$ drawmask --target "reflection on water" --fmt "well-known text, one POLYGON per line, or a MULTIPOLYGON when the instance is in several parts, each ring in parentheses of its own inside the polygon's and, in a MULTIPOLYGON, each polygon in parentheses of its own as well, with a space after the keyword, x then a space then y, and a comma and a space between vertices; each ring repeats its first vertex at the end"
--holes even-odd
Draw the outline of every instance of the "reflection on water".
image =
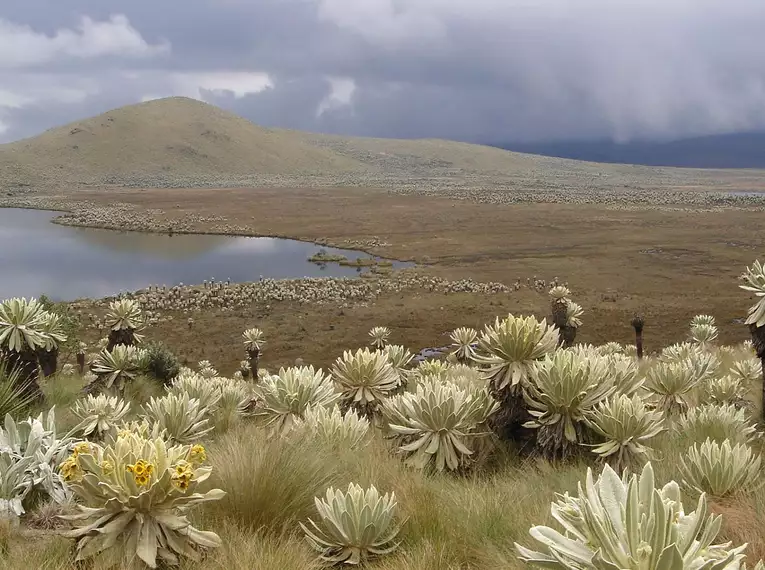
MULTIPOLYGON (((102 297, 151 285, 197 284, 212 278, 235 282, 254 281, 260 278, 291 278, 333 276, 338 277, 359 275, 357 269, 330 264, 322 268, 306 260, 320 249, 317 245, 298 241, 273 238, 232 237, 227 236, 151 234, 59 226, 49 221, 58 214, 54 212, 0 208, 0 299, 16 296, 36 296, 46 294, 55 299, 69 300, 86 297, 102 297)), ((328 252, 342 254, 351 259, 367 256, 359 252, 324 247, 328 252)))

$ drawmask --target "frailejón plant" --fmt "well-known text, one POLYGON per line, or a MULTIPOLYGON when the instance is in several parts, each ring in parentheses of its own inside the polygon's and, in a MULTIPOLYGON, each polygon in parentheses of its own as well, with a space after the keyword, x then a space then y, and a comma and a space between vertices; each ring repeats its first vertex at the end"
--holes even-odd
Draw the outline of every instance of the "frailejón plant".
POLYGON ((638 467, 651 459, 652 451, 649 443, 652 438, 665 430, 663 413, 648 409, 643 397, 638 394, 628 395, 621 394, 612 396, 589 412, 586 418, 587 423, 605 442, 593 446, 592 451, 608 462, 618 472, 622 472, 626 469, 638 467))
POLYGON ((302 419, 296 422, 295 426, 300 438, 306 435, 316 438, 324 444, 341 449, 355 449, 361 447, 367 439, 370 425, 368 420, 360 415, 355 410, 350 409, 343 414, 337 405, 331 408, 319 405, 306 408, 302 419))
POLYGON ((388 344, 391 332, 389 328, 385 327, 378 326, 372 328, 369 333, 371 340, 370 344, 374 349, 381 350, 385 348, 388 344))
POLYGON ((528 382, 524 386, 524 398, 529 408, 529 412, 534 419, 526 423, 526 427, 538 428, 537 441, 546 454, 555 457, 568 455, 575 445, 585 442, 584 431, 586 427, 585 418, 588 412, 611 395, 616 389, 608 375, 608 366, 605 357, 596 356, 584 357, 570 350, 560 350, 539 361, 531 370, 528 382))
POLYGON ((745 444, 732 445, 727 439, 721 443, 708 439, 700 444, 693 444, 681 458, 680 467, 684 485, 701 493, 706 493, 715 497, 724 497, 738 492, 752 490, 762 482, 761 465, 761 457, 745 444))
POLYGON ((710 439, 718 443, 728 440, 732 443, 751 443, 762 435, 757 431, 757 426, 751 421, 746 410, 737 408, 732 404, 707 404, 691 408, 680 418, 675 427, 677 432, 693 441, 700 442, 710 439))
POLYGON ((494 325, 487 325, 479 339, 479 350, 475 359, 478 364, 486 368, 485 377, 497 391, 517 386, 528 377, 536 361, 555 351, 558 345, 558 334, 556 329, 543 321, 537 321, 532 315, 526 318, 510 315, 502 320, 496 319, 494 325))
POLYGON ((97 441, 102 441, 108 436, 115 436, 120 423, 130 410, 130 403, 115 396, 110 397, 104 394, 94 396, 89 394, 84 398, 76 401, 71 412, 82 421, 72 429, 72 433, 87 439, 93 439, 97 441))
POLYGON ((451 354, 455 356, 458 362, 463 363, 469 363, 473 361, 476 355, 476 349, 478 334, 476 330, 468 327, 461 327, 453 330, 450 336, 453 349, 451 354))
POLYGON ((396 503, 394 493, 381 495, 374 486, 365 489, 351 482, 346 492, 329 487, 324 498, 316 497, 315 504, 320 519, 318 524, 309 518, 307 524, 300 523, 308 541, 319 553, 323 560, 333 563, 360 564, 372 557, 386 554, 395 550, 399 544, 394 542, 401 526, 394 521, 396 503))
POLYGON ((214 533, 199 530, 192 525, 186 515, 192 506, 222 498, 225 493, 219 489, 213 489, 202 494, 195 491, 210 475, 212 468, 204 465, 207 455, 201 445, 168 446, 162 439, 146 439, 135 433, 124 433, 111 445, 103 447, 90 443, 81 444, 61 466, 61 473, 82 504, 78 505, 79 514, 64 516, 78 527, 64 535, 77 539, 77 561, 99 556, 120 567, 130 567, 137 557, 150 568, 157 568, 160 562, 177 565, 182 557, 200 560, 201 550, 221 546, 220 538, 214 533))
POLYGON ((355 352, 345 351, 342 357, 338 358, 335 362, 332 369, 332 377, 340 390, 345 407, 351 406, 364 415, 370 415, 385 398, 399 386, 399 375, 389 362, 384 352, 360 349, 355 352))
POLYGON ((515 544, 520 559, 540 568, 555 570, 612 570, 619 569, 642 570, 737 570, 742 562, 746 545, 731 548, 730 544, 714 544, 721 527, 721 517, 709 513, 706 497, 702 494, 694 511, 686 512, 683 506, 679 486, 674 480, 660 489, 655 488, 653 468, 649 461, 639 475, 625 474, 621 479, 608 464, 596 480, 589 468, 584 486, 579 482, 578 496, 562 495, 551 505, 552 516, 563 528, 563 533, 549 527, 537 526, 531 528, 530 534, 542 547, 539 552, 515 544))
POLYGON ((159 430, 164 430, 169 442, 173 444, 186 444, 200 440, 215 428, 211 423, 208 410, 201 406, 200 402, 184 393, 185 394, 167 394, 159 398, 152 397, 148 403, 144 405, 144 412, 147 418, 155 424, 159 430))
POLYGON ((454 384, 433 379, 427 379, 418 384, 414 392, 404 392, 385 401, 382 407, 382 414, 388 428, 400 443, 399 450, 407 456, 407 463, 421 469, 431 467, 439 471, 458 469, 466 464, 473 453, 471 441, 484 434, 486 429, 481 427, 498 407, 498 403, 485 390, 466 390, 454 384))
POLYGON ((257 389, 260 399, 255 415, 276 434, 283 435, 292 430, 296 421, 303 419, 306 411, 310 406, 332 407, 340 398, 340 394, 336 391, 330 376, 312 366, 281 368, 277 374, 264 379, 257 389))

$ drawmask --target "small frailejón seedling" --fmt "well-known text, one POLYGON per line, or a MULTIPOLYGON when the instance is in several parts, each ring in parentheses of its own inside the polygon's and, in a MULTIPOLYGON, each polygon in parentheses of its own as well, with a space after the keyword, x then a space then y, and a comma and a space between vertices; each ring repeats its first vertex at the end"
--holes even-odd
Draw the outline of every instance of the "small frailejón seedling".
POLYGON ((120 299, 111 303, 108 313, 105 317, 105 321, 110 330, 106 347, 106 351, 110 351, 116 346, 121 345, 132 346, 141 342, 142 338, 139 332, 144 325, 142 312, 140 306, 137 301, 130 299, 120 299))
POLYGON ((470 363, 475 359, 476 353, 475 346, 477 343, 478 334, 476 330, 468 327, 461 327, 454 330, 450 335, 453 349, 452 353, 459 363, 466 364, 470 363))
POLYGON ((665 429, 663 413, 648 409, 644 397, 639 394, 627 395, 622 394, 612 396, 587 413, 586 422, 605 442, 593 446, 592 452, 597 454, 618 472, 641 466, 648 460, 652 459, 652 452, 648 442, 665 429))
POLYGON ((0 519, 23 515, 25 511, 25 504, 46 497, 56 503, 62 504, 69 500, 71 495, 62 478, 55 470, 66 454, 72 438, 65 437, 59 440, 56 433, 54 408, 45 417, 42 413, 36 418, 31 418, 17 423, 9 414, 4 417, 4 428, 0 428, 0 519))
POLYGON ((685 412, 688 408, 691 393, 698 384, 700 380, 698 376, 686 362, 660 362, 656 363, 648 369, 644 386, 658 401, 657 408, 669 415, 685 412))
POLYGON ((383 350, 388 344, 391 333, 390 329, 387 327, 378 326, 373 328, 368 332, 371 339, 370 345, 377 350, 383 350))
POLYGON ((439 471, 446 469, 456 470, 465 466, 473 454, 471 443, 473 439, 485 434, 483 426, 490 416, 498 407, 498 403, 491 397, 486 389, 476 390, 463 389, 455 384, 434 379, 427 379, 418 384, 414 392, 406 392, 392 397, 383 403, 382 414, 387 426, 400 445, 399 450, 407 456, 407 463, 419 469, 433 468, 439 471))
POLYGON ((355 410, 350 409, 343 414, 337 404, 330 409, 322 405, 315 405, 306 408, 302 420, 295 421, 295 430, 302 437, 317 438, 322 444, 341 449, 356 449, 362 447, 368 440, 367 436, 369 432, 370 424, 366 418, 359 416, 355 410))
POLYGON ((690 440, 700 442, 709 439, 721 444, 728 439, 732 443, 741 443, 748 444, 761 437, 756 425, 751 422, 746 410, 737 408, 732 404, 707 404, 691 408, 680 418, 675 427, 676 431, 690 440))
POLYGON ((324 498, 316 497, 315 504, 320 520, 318 524, 309 518, 307 524, 299 523, 308 541, 319 553, 322 559, 328 562, 358 565, 372 557, 387 554, 394 551, 399 545, 394 541, 402 526, 394 521, 396 503, 394 493, 381 495, 374 486, 365 489, 351 482, 346 492, 329 487, 324 498))
POLYGON ((706 493, 715 497, 723 497, 743 491, 750 491, 762 484, 761 457, 745 444, 732 445, 728 439, 721 443, 708 439, 703 443, 693 445, 681 458, 680 467, 684 485, 700 493, 706 493))
POLYGON ((207 409, 211 412, 215 410, 221 397, 221 392, 217 383, 213 379, 204 377, 199 373, 185 367, 166 389, 168 393, 180 396, 184 394, 199 401, 201 407, 207 409))
POLYGON ((96 357, 91 367, 92 372, 97 376, 96 380, 88 386, 88 390, 92 392, 100 389, 109 390, 113 388, 119 391, 123 389, 126 381, 132 380, 146 369, 146 353, 143 349, 119 343, 110 350, 103 349, 96 357))
POLYGON ((534 551, 515 543, 519 558, 537 567, 552 570, 590 570, 621 569, 660 570, 739 570, 744 558, 746 545, 731 547, 730 543, 714 544, 721 527, 721 517, 709 513, 706 496, 700 497, 695 511, 688 512, 684 509, 678 484, 672 481, 659 490, 655 486, 653 467, 649 461, 639 475, 626 475, 621 479, 608 464, 596 480, 589 468, 584 485, 579 483, 578 496, 562 495, 551 506, 551 515, 563 528, 563 533, 549 527, 535 526, 530 529, 531 536, 542 545, 542 551, 534 551))
POLYGON ((332 377, 341 391, 342 407, 346 409, 353 407, 362 415, 371 418, 382 401, 398 388, 400 381, 399 375, 390 363, 385 353, 380 351, 370 351, 366 349, 360 349, 355 352, 345 351, 342 356, 335 361, 332 370, 332 377))
POLYGON ((290 432, 297 421, 303 419, 307 409, 312 406, 331 407, 340 400, 340 394, 336 391, 330 376, 312 366, 281 368, 278 373, 263 380, 256 388, 261 400, 255 411, 255 416, 270 429, 272 435, 284 435, 290 432))
POLYGON ((209 416, 209 410, 201 406, 200 402, 186 394, 169 394, 159 398, 152 397, 148 403, 143 407, 146 417, 160 430, 164 430, 169 442, 173 444, 185 444, 200 440, 214 429, 209 416))
POLYGON ((566 457, 572 453, 580 443, 585 443, 586 415, 598 404, 610 396, 616 389, 608 375, 608 366, 604 357, 596 356, 582 356, 570 350, 559 350, 540 361, 532 368, 528 382, 524 385, 523 394, 531 415, 534 419, 523 425, 537 429, 537 444, 549 458, 566 457))
POLYGON ((131 404, 115 396, 108 396, 104 394, 96 396, 88 395, 84 398, 76 401, 71 412, 82 421, 72 429, 72 433, 87 439, 102 441, 108 436, 116 436, 118 425, 129 412, 131 404))
POLYGON ((704 386, 704 391, 703 398, 706 403, 720 405, 732 405, 738 408, 743 408, 747 406, 746 396, 748 391, 744 383, 740 378, 732 374, 728 374, 717 378, 710 379, 704 386))
POLYGON ((182 557, 200 560, 202 549, 220 547, 221 540, 214 532, 197 530, 186 517, 189 508, 202 503, 221 499, 226 494, 221 489, 213 489, 201 494, 195 491, 210 475, 213 468, 204 465, 207 455, 201 445, 168 446, 161 438, 151 440, 134 433, 122 433, 113 444, 105 447, 90 443, 77 444, 73 453, 61 466, 61 473, 81 503, 78 507, 81 513, 64 516, 78 527, 64 535, 77 540, 77 560, 99 557, 113 565, 130 568, 136 557, 151 568, 157 568, 159 563, 178 564, 182 557))

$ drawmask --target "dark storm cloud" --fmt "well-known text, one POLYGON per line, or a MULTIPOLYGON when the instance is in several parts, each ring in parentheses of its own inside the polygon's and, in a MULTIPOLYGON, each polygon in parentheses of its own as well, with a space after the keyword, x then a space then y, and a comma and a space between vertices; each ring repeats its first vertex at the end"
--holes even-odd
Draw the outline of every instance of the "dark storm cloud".
POLYGON ((765 127, 765 34, 765 3, 760 0, 638 0, 626 3, 609 0, 323 0, 211 0, 115 3, 101 0, 30 0, 3 3, 0 13, 0 73, 9 80, 0 83, 0 135, 6 141, 119 104, 173 94, 195 96, 231 109, 257 122, 273 126, 381 136, 444 137, 476 141, 608 136, 619 138, 680 136, 765 127), (94 24, 89 34, 81 28, 84 15, 94 24))

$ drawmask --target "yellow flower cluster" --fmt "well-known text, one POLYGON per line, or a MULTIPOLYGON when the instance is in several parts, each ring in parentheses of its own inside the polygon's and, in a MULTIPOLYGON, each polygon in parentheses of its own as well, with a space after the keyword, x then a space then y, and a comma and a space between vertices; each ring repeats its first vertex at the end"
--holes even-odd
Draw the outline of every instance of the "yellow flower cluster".
POLYGON ((191 464, 185 461, 181 460, 175 467, 174 471, 171 477, 171 482, 178 488, 184 491, 188 489, 193 476, 193 468, 191 464))
POLYGON ((82 454, 92 454, 92 449, 91 444, 87 442, 80 442, 75 445, 73 452, 72 457, 75 458, 82 454))
POLYGON ((126 466, 126 470, 132 474, 137 485, 140 486, 146 486, 150 482, 151 476, 154 470, 154 465, 140 458, 135 464, 126 466))
POLYGON ((93 450, 91 444, 87 442, 80 442, 75 445, 72 454, 63 462, 59 468, 60 473, 65 481, 77 480, 81 478, 83 473, 78 461, 78 456, 85 454, 92 454, 93 450))
POLYGON ((70 481, 81 478, 82 471, 78 464, 76 457, 72 455, 63 462, 60 467, 60 472, 62 476, 65 481, 70 481))
POLYGON ((198 444, 191 447, 189 454, 189 460, 191 463, 200 464, 205 462, 207 458, 205 448, 201 445, 198 444))
POLYGON ((101 462, 101 468, 104 475, 111 475, 114 471, 114 467, 112 463, 108 460, 105 460, 101 462))

